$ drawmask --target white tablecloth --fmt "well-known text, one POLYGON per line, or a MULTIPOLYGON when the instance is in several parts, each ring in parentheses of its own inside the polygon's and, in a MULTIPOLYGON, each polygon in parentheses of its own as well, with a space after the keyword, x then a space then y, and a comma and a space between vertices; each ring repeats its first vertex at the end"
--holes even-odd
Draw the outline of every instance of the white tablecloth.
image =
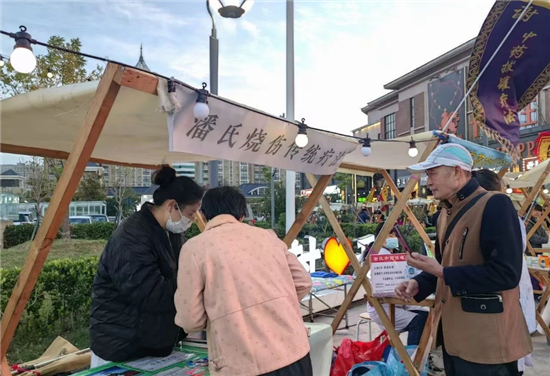
POLYGON ((313 323, 305 323, 305 325, 309 330, 310 355, 313 367, 313 376, 329 376, 332 358, 333 346, 333 341, 332 328, 329 324, 313 323))

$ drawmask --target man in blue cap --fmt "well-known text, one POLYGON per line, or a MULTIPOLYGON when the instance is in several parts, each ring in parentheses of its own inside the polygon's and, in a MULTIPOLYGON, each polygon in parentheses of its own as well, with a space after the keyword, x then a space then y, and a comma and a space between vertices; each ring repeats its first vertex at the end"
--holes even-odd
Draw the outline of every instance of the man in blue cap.
POLYGON ((504 194, 485 191, 472 176, 473 161, 469 151, 460 145, 449 143, 437 147, 424 162, 408 167, 412 173, 425 172, 428 177, 428 185, 436 199, 440 200, 442 209, 436 219, 437 237, 435 247, 436 259, 414 253, 408 257, 407 263, 425 272, 395 288, 399 297, 421 301, 431 294, 436 293, 435 319, 433 328, 437 333, 437 343, 443 346, 444 363, 447 376, 514 376, 518 375, 517 360, 532 352, 532 345, 527 326, 520 306, 518 285, 521 274, 523 252, 522 247, 522 237, 517 215, 510 199, 504 194))

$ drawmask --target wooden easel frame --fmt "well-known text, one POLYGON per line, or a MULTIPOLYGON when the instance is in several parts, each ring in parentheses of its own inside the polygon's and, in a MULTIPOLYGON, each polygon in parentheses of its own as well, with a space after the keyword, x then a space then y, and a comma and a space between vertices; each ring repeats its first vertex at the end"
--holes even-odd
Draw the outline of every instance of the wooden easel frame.
MULTIPOLYGON (((526 197, 517 214, 522 217, 527 214, 529 207, 533 204, 537 197, 542 197, 548 206, 541 216, 527 235, 527 248, 532 256, 536 256, 536 252, 528 241, 535 233, 538 228, 542 225, 544 225, 544 221, 549 218, 550 212, 550 208, 549 201, 542 191, 545 182, 550 172, 550 163, 549 163, 533 187, 528 192, 525 188, 521 188, 522 194, 526 197)), ((525 219, 526 226, 529 224, 530 218, 529 214, 525 219)))
MULTIPOLYGON (((403 211, 405 212, 428 246, 431 246, 431 241, 410 209, 407 205, 407 200, 420 178, 421 173, 413 174, 401 193, 387 172, 379 169, 342 163, 341 168, 372 173, 382 173, 396 197, 400 197, 388 217, 373 246, 373 252, 379 252, 390 231, 403 211)), ((360 287, 363 286, 368 297, 372 297, 372 290, 369 280, 365 277, 370 269, 370 260, 366 259, 363 266, 361 266, 340 225, 331 209, 330 205, 321 193, 317 199, 321 205, 330 224, 337 236, 345 251, 356 274, 356 278, 338 311, 332 323, 333 334, 337 329, 360 287)), ((389 335, 392 344, 401 358, 410 375, 420 376, 418 369, 420 364, 415 365, 407 352, 396 331, 394 326, 385 311, 379 299, 368 298, 370 303, 376 310, 389 335)), ((284 240, 287 245, 291 244, 305 223, 310 214, 304 215, 311 209, 308 205, 319 185, 315 177, 307 173, 307 179, 314 189, 314 191, 306 203, 284 240)), ((439 144, 439 139, 434 138, 427 146, 420 160, 424 161, 427 157, 439 144)), ((423 353, 423 349, 418 350, 423 353)))

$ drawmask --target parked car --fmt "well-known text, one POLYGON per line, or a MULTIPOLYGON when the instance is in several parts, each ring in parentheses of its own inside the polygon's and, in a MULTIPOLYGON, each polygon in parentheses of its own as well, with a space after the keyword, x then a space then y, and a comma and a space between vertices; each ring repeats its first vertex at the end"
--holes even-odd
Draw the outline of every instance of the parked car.
POLYGON ((89 217, 91 217, 93 223, 98 222, 105 223, 109 222, 108 218, 106 215, 100 214, 90 214, 89 217))
POLYGON ((18 220, 13 222, 13 225, 30 225, 34 223, 31 219, 31 213, 29 212, 20 212, 18 216, 18 220))
POLYGON ((90 224, 93 222, 92 217, 88 216, 70 216, 69 219, 69 221, 71 225, 82 224, 90 224))

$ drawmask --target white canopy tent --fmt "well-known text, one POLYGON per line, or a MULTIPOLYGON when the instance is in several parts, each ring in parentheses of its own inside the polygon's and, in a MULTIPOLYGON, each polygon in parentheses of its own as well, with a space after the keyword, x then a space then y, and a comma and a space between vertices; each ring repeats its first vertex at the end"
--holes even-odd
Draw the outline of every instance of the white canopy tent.
MULTIPOLYGON (((109 63, 101 81, 40 90, 10 98, 1 102, 2 137, 1 152, 69 159, 51 200, 51 205, 32 245, 17 284, 7 305, 2 320, 2 361, 26 305, 72 197, 88 161, 152 168, 164 163, 205 161, 209 158, 196 154, 169 152, 169 136, 166 113, 158 112, 159 100, 155 94, 166 95, 161 80, 151 75, 109 63)), ((372 248, 378 251, 402 209, 406 212, 425 242, 432 243, 405 203, 415 184, 414 179, 409 180, 401 194, 387 173, 386 169, 404 169, 409 165, 424 160, 437 143, 431 131, 412 136, 420 153, 414 159, 408 155, 409 146, 408 142, 372 142, 372 155, 366 157, 361 154, 361 147, 358 143, 347 150, 354 150, 345 157, 339 171, 366 175, 378 172, 384 176, 393 193, 399 200, 372 248)), ((379 301, 372 297, 370 283, 364 279, 369 268, 368 261, 362 268, 358 263, 346 237, 323 194, 335 170, 331 170, 318 181, 309 173, 308 179, 314 188, 302 211, 283 240, 288 245, 294 240, 319 200, 358 276, 333 323, 333 331, 337 327, 361 284, 370 296, 369 300, 378 312, 409 372, 419 375, 379 301)), ((309 129, 316 138, 323 138, 328 142, 341 143, 343 137, 309 129)))
MULTIPOLYGON (((550 159, 549 159, 542 162, 536 166, 532 169, 524 173, 520 173, 516 172, 507 173, 504 177, 505 184, 509 185, 511 189, 512 188, 530 188, 535 186, 543 174, 545 174, 548 167, 550 163, 550 159)), ((550 177, 547 173, 542 185, 550 184, 550 177)))

